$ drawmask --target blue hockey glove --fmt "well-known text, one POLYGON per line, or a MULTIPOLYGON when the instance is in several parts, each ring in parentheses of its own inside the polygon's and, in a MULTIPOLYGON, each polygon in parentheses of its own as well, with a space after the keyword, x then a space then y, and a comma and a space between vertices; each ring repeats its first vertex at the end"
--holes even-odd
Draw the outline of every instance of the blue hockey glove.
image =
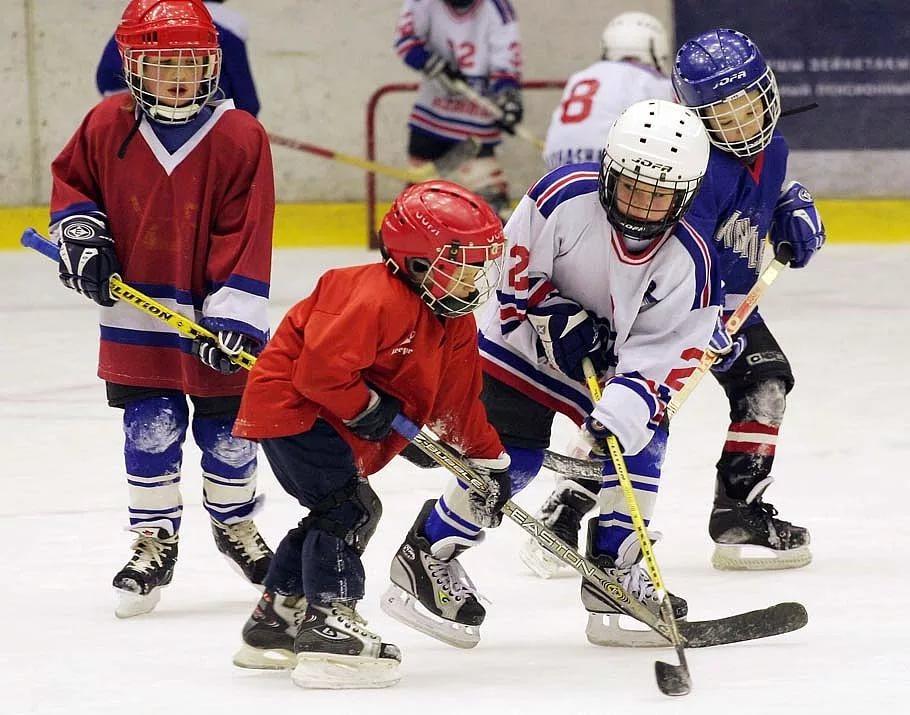
POLYGON ((110 278, 119 273, 121 269, 107 223, 107 217, 102 212, 92 212, 88 214, 74 214, 61 219, 53 233, 60 235, 60 258, 58 266, 60 281, 67 287, 91 299, 100 305, 107 307, 113 306, 116 301, 110 294, 110 278))
POLYGON ((367 406, 361 413, 350 420, 345 420, 345 425, 356 435, 362 439, 369 441, 381 441, 387 437, 392 430, 392 422, 401 410, 401 402, 393 397, 371 388, 370 393, 370 399, 367 406))
POLYGON ((520 90, 514 87, 506 87, 498 92, 494 97, 494 102, 501 111, 503 115, 495 122, 499 127, 505 131, 514 135, 515 132, 514 127, 522 121, 523 115, 523 106, 520 90))
POLYGON ((503 453, 497 458, 475 458, 467 460, 469 466, 482 478, 487 482, 488 490, 486 494, 480 494, 475 491, 471 490, 468 497, 471 516, 479 526, 486 528, 493 528, 499 526, 502 521, 502 508, 511 497, 511 481, 509 474, 510 459, 507 453, 503 453))
POLYGON ((711 367, 712 371, 720 373, 728 371, 735 361, 740 357, 746 346, 747 340, 744 334, 739 334, 734 338, 729 335, 723 325, 720 316, 713 334, 709 342, 709 349, 717 355, 718 359, 711 367))
POLYGON ((775 248, 784 245, 790 245, 793 255, 789 263, 792 268, 801 268, 808 264, 815 252, 820 250, 826 239, 824 226, 811 195, 803 185, 794 181, 789 184, 782 193, 775 208, 770 227, 770 237, 775 248))
POLYGON ((527 317, 537 333, 539 351, 551 366, 578 381, 584 381, 584 374, 581 364, 584 357, 590 357, 594 363, 595 370, 599 372, 604 369, 608 351, 604 349, 601 339, 601 327, 594 317, 579 305, 570 301, 543 304, 528 310, 527 317))
POLYGON ((240 370, 241 366, 231 361, 231 357, 237 356, 241 351, 252 353, 258 347, 258 342, 248 336, 236 331, 220 330, 217 334, 217 339, 207 338, 196 338, 193 342, 191 351, 204 365, 224 375, 230 375, 240 370))

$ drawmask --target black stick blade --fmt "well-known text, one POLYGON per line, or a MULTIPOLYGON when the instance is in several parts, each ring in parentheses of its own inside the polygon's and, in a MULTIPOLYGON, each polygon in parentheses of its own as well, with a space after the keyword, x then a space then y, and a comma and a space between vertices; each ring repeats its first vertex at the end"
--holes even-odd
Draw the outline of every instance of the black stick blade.
POLYGON ((691 693, 691 678, 688 669, 685 665, 675 665, 661 661, 655 661, 655 672, 658 687, 663 694, 669 696, 682 696, 691 693))

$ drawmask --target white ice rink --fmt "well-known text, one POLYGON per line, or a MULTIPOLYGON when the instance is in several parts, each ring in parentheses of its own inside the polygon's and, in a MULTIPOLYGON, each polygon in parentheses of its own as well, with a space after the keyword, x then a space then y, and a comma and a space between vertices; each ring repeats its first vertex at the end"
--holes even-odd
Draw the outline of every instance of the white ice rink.
MULTIPOLYGON (((378 608, 390 559, 423 501, 438 494, 446 477, 441 470, 423 472, 399 459, 372 480, 386 511, 367 553, 367 597, 360 608, 375 629, 403 650, 402 681, 392 689, 372 691, 304 691, 293 686, 287 674, 237 670, 230 664, 242 627, 258 596, 231 571, 215 549, 202 503, 197 450, 187 444, 183 476, 185 507, 178 568, 156 611, 124 622, 113 618, 111 578, 128 557, 120 413, 105 406, 103 384, 94 376, 98 329, 93 305, 59 285, 54 264, 34 252, 0 253, 0 328, 4 373, 0 389, 3 477, 0 504, 0 713, 157 715, 177 713, 300 715, 398 713, 694 713, 705 714, 898 712, 910 692, 910 519, 910 441, 908 357, 910 246, 830 245, 803 271, 785 273, 770 290, 762 310, 795 367, 797 379, 779 444, 774 484, 767 496, 787 518, 812 528, 814 563, 801 571, 729 574, 712 570, 706 525, 717 458, 727 425, 725 401, 714 380, 707 379, 675 420, 655 525, 666 535, 657 552, 667 585, 689 601, 691 619, 712 618, 794 599, 806 604, 811 619, 805 630, 760 642, 689 651, 694 691, 685 699, 665 699, 654 685, 653 662, 658 655, 675 662, 672 652, 597 648, 587 643, 576 578, 543 582, 528 575, 516 555, 523 535, 508 521, 462 560, 479 589, 491 600, 480 646, 470 652, 453 649, 392 622, 378 608)), ((364 251, 279 251, 274 256, 272 326, 327 267, 376 260, 364 251)), ((277 484, 261 459, 260 486, 269 499, 257 522, 272 546, 303 514, 277 484)), ((553 482, 546 471, 516 501, 535 510, 553 482)), ((560 423, 553 444, 561 448, 570 428, 560 423)))

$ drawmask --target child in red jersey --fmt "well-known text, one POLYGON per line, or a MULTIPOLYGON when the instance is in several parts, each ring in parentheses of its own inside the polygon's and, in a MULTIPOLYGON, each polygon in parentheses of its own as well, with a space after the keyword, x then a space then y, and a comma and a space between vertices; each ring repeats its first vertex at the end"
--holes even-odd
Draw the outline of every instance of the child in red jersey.
MULTIPOLYGON (((295 667, 293 681, 303 687, 385 687, 398 681, 399 650, 367 629, 354 607, 364 594, 364 573, 361 556, 378 523, 382 505, 367 480, 407 446, 407 440, 392 431, 391 424, 399 412, 417 424, 427 424, 495 483, 507 477, 508 459, 480 400, 482 380, 473 311, 496 287, 490 269, 498 263, 504 239, 499 218, 478 196, 450 182, 432 181, 410 187, 397 198, 384 219, 380 234, 384 262, 332 270, 323 275, 312 294, 289 311, 252 370, 235 427, 235 435, 259 440, 280 484, 311 512, 281 541, 266 579, 266 591, 243 630, 244 645, 233 661, 243 668, 295 667)), ((478 511, 499 511, 498 495, 493 488, 489 497, 473 496, 478 511)))
POLYGON ((228 360, 232 352, 256 350, 268 339, 266 309, 269 287, 274 190, 271 160, 266 132, 250 114, 234 109, 231 101, 215 102, 221 59, 217 31, 206 8, 197 0, 132 0, 115 32, 130 95, 115 95, 94 106, 52 166, 51 232, 60 244, 60 276, 63 283, 101 306, 99 376, 106 381, 108 404, 124 410, 125 453, 131 530, 136 532, 132 558, 113 580, 121 601, 116 615, 126 617, 152 610, 173 574, 182 509, 179 487, 183 442, 190 423, 187 395, 193 403, 192 434, 203 455, 204 499, 218 548, 253 584, 261 584, 272 556, 251 518, 256 506, 256 445, 231 434, 246 376, 228 360), (217 335, 217 340, 190 341, 109 295, 109 280, 114 273, 180 314, 199 322, 217 335))

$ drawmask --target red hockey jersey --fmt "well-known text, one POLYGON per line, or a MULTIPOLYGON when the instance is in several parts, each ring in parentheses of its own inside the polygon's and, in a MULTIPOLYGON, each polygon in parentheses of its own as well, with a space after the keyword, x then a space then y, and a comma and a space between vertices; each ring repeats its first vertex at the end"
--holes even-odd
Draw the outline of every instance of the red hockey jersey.
MULTIPOLYGON (((248 113, 234 109, 229 99, 205 114, 173 154, 161 142, 145 116, 123 150, 138 118, 129 97, 117 94, 96 105, 52 165, 51 233, 59 220, 75 213, 98 211, 106 213, 121 267, 123 280, 172 309, 214 329, 237 329, 265 343, 268 333, 266 310, 269 286, 275 197, 269 144, 263 127, 248 113)), ((226 377, 206 367, 189 354, 190 341, 129 305, 118 303, 110 308, 100 308, 101 339, 98 375, 105 380, 128 385, 174 389, 199 396, 240 395, 247 375, 245 371, 226 377)))
POLYGON ((368 384, 401 400, 403 414, 418 424, 427 424, 437 435, 470 457, 496 457, 504 450, 479 398, 482 380, 473 315, 441 321, 419 297, 381 263, 330 270, 319 281, 314 293, 290 309, 252 370, 234 428, 234 435, 249 438, 281 437, 306 432, 319 417, 330 423, 352 448, 359 470, 365 477, 379 470, 406 445, 406 440, 395 434, 380 443, 360 440, 342 424, 364 410, 368 402, 368 384))

